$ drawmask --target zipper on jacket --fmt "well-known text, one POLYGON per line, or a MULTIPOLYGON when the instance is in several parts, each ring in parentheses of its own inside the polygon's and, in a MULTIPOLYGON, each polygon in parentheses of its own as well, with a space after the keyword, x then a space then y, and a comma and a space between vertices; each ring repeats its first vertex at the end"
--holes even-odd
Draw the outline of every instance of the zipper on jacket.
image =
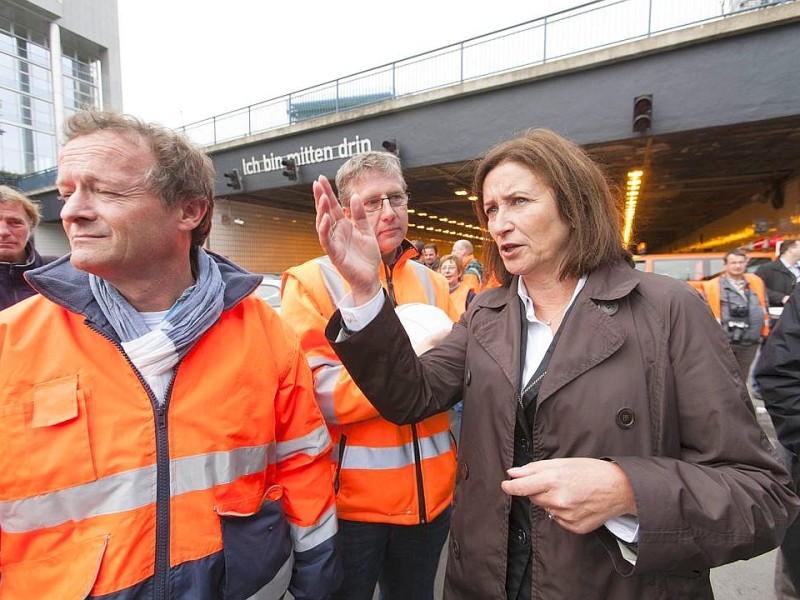
POLYGON ((146 381, 127 355, 119 342, 96 327, 86 318, 85 322, 88 327, 113 344, 122 355, 135 374, 150 400, 154 415, 156 439, 157 472, 156 491, 156 532, 153 595, 154 600, 169 600, 169 570, 170 474, 170 467, 167 420, 167 409, 177 371, 181 361, 175 365, 173 375, 165 392, 164 404, 160 405, 146 381))
MULTIPOLYGON (((421 463, 421 452, 416 424, 411 424, 413 447, 415 466, 415 475, 418 494, 420 524, 427 524, 424 484, 421 463)), ((383 262, 386 277, 387 291, 390 299, 394 307, 398 306, 394 290, 392 275, 393 274, 394 264, 390 267, 383 262)))
POLYGON ((386 278, 387 292, 392 303, 393 307, 397 307, 398 303, 396 298, 394 289, 392 276, 394 265, 394 263, 391 267, 387 266, 385 262, 382 262, 384 269, 386 278))
POLYGON ((174 366, 172 377, 165 391, 163 404, 159 404, 147 385, 145 389, 150 397, 154 412, 156 427, 157 474, 156 497, 156 539, 154 577, 154 599, 159 600, 169 600, 170 546, 170 466, 167 411, 174 381, 181 361, 174 366))
POLYGON ((421 453, 416 423, 410 425, 412 433, 416 478, 418 493, 420 520, 420 524, 427 524, 425 498, 423 477, 421 463, 421 453))

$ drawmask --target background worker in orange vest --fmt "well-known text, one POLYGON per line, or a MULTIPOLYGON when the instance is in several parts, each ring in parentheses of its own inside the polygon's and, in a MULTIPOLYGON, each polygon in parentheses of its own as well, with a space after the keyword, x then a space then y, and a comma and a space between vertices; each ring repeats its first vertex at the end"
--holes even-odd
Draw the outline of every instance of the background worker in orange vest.
MULTIPOLYGON (((476 291, 470 287, 470 282, 464 280, 464 273, 461 259, 454 253, 440 258, 440 272, 447 280, 452 301, 457 311, 464 313, 476 295, 476 291)), ((449 411, 451 418, 451 426, 455 439, 459 442, 463 409, 463 402, 458 402, 449 411)))
MULTIPOLYGON (((340 546, 345 578, 335 597, 344 600, 371 600, 377 581, 386 600, 431 600, 440 553, 449 529, 450 506, 455 476, 455 455, 446 412, 409 425, 398 426, 383 419, 355 385, 326 340, 325 328, 338 303, 349 302, 349 286, 325 256, 290 269, 283 276, 281 315, 296 328, 313 371, 315 393, 337 448, 334 452, 340 546)), ((339 170, 335 180, 347 216, 352 203, 359 202, 365 207, 368 223, 377 238, 382 258, 378 276, 395 306, 422 302, 441 308, 454 320, 459 316, 453 309, 444 277, 411 258, 418 254, 406 237, 408 226, 408 194, 398 157, 387 152, 368 152, 349 159, 339 170)))
POLYGON ((474 248, 471 242, 465 239, 460 239, 453 244, 452 253, 460 259, 463 267, 462 281, 476 293, 480 292, 483 286, 484 278, 484 268, 482 263, 475 258, 474 253, 474 248))
POLYGON ((461 259, 455 255, 451 254, 441 258, 440 263, 439 272, 444 276, 448 283, 451 300, 459 313, 463 314, 477 293, 463 280, 463 272, 461 259))
POLYGON ((302 356, 296 335, 267 304, 253 294, 262 279, 202 249, 212 223, 215 175, 210 159, 178 133, 114 113, 93 112, 73 114, 66 126, 67 141, 59 156, 56 185, 64 202, 61 214, 72 254, 26 275, 38 294, 0 313, 0 597, 4 600, 107 598, 187 599, 281 598, 288 589, 296 599, 326 599, 342 578, 336 555, 336 518, 330 472, 330 438, 312 393, 311 372, 302 356))
POLYGON ((746 273, 747 257, 746 251, 735 249, 725 253, 723 274, 703 283, 703 291, 713 313, 725 331, 732 350, 740 369, 742 380, 747 383, 751 365, 758 349, 761 340, 768 332, 768 318, 764 283, 757 275, 746 273))

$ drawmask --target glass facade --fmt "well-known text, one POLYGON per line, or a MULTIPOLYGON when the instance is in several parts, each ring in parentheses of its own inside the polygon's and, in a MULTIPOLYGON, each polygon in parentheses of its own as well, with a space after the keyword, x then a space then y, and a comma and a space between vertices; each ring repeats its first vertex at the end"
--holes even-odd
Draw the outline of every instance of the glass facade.
POLYGON ((62 53, 63 95, 65 115, 69 115, 77 111, 93 107, 98 107, 102 105, 100 94, 100 65, 99 61, 81 54, 74 50, 64 47, 62 53))
MULTIPOLYGON (((48 169, 56 165, 57 141, 55 127, 55 108, 48 32, 50 23, 42 17, 20 8, 3 4, 0 8, 0 171, 10 175, 21 175, 48 169)), ((101 107, 100 92, 99 59, 66 47, 62 51, 63 100, 65 116, 77 110, 93 106, 101 107)))

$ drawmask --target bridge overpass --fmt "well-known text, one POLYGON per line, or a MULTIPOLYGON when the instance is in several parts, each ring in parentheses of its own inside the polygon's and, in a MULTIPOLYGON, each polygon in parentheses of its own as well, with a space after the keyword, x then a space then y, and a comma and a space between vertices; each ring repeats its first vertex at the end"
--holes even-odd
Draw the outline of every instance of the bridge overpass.
MULTIPOLYGON (((210 245, 256 271, 278 271, 320 253, 313 230, 313 203, 309 184, 321 173, 331 178, 348 155, 389 142, 395 144, 404 165, 412 199, 409 237, 437 241, 444 251, 459 237, 471 237, 480 247, 481 236, 468 195, 457 195, 471 189, 471 163, 492 145, 530 127, 547 127, 581 144, 604 165, 612 180, 623 187, 627 171, 642 167, 645 173, 632 239, 646 242, 651 250, 687 248, 696 245, 736 246, 742 241, 696 233, 742 211, 765 226, 800 227, 800 75, 800 2, 788 2, 669 28, 662 32, 632 33, 626 41, 596 43, 583 51, 568 45, 564 54, 545 60, 547 42, 533 64, 482 77, 463 77, 466 52, 478 44, 470 41, 460 44, 461 79, 417 93, 395 94, 401 76, 396 64, 374 70, 393 79, 391 91, 364 87, 365 76, 336 81, 336 97, 323 93, 330 85, 282 99, 277 108, 251 107, 186 127, 191 136, 205 142, 217 170, 218 209, 210 245), (634 97, 652 96, 651 127, 638 134, 632 127, 634 97), (256 133, 267 112, 277 111, 288 122, 256 133), (285 178, 281 158, 292 157, 298 166, 296 182, 285 178), (223 174, 238 170, 240 189, 232 189, 223 174), (242 134, 232 133, 232 125, 248 124, 242 134), (314 116, 331 108, 333 102, 337 112, 314 116)), ((486 37, 505 46, 500 57, 532 48, 560 31, 573 45, 576 37, 596 39, 597 31, 615 27, 628 31, 643 2, 604 0, 486 37)), ((422 71, 426 56, 404 62, 422 71)), ((437 65, 450 53, 443 50, 430 53, 437 65)), ((725 225, 729 229, 748 225, 743 222, 725 225)))

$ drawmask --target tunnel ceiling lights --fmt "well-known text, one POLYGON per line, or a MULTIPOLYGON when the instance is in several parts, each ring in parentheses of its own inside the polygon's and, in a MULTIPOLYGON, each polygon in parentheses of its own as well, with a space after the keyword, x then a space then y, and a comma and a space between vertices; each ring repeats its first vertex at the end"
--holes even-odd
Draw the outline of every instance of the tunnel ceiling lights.
POLYGON ((636 169, 628 172, 626 186, 626 198, 624 214, 623 239, 623 243, 625 247, 629 247, 633 233, 633 225, 644 172, 640 169, 636 169))
POLYGON ((485 242, 487 238, 482 233, 479 227, 473 227, 477 232, 456 231, 458 230, 440 228, 419 223, 415 223, 409 222, 409 227, 415 229, 422 231, 439 233, 452 236, 458 238, 462 238, 485 242))

